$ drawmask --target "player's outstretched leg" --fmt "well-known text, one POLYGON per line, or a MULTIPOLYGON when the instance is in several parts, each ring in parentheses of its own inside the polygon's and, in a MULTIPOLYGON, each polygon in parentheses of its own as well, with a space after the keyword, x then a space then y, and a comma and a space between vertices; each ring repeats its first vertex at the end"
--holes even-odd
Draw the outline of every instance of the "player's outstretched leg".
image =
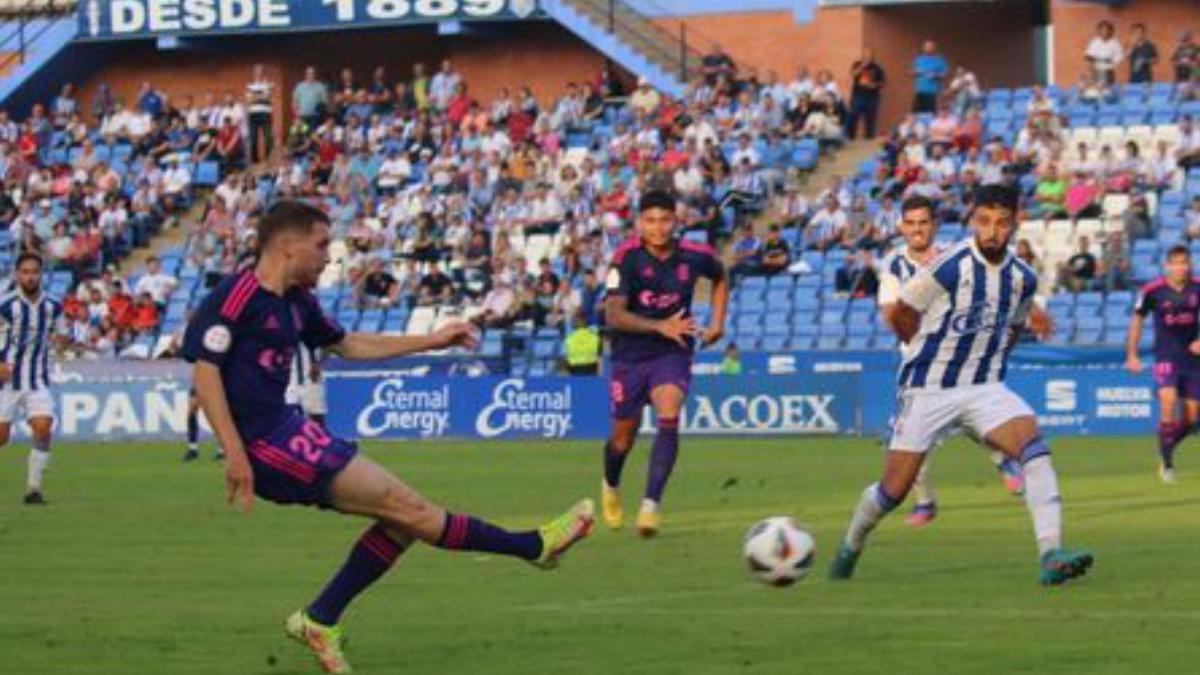
POLYGON ((914 507, 910 514, 906 517, 905 521, 910 527, 919 528, 929 525, 937 516, 937 503, 936 492, 930 474, 929 463, 925 462, 919 472, 913 487, 913 492, 915 499, 914 507))
POLYGON ((868 536, 884 517, 902 503, 923 464, 924 456, 921 452, 915 452, 892 450, 887 453, 883 480, 869 486, 864 490, 850 522, 846 535, 830 567, 829 576, 832 580, 847 580, 852 576, 868 536))
POLYGON ((339 473, 332 483, 330 493, 332 505, 342 512, 370 516, 409 537, 443 549, 477 551, 522 558, 545 570, 555 567, 562 554, 589 534, 593 523, 593 505, 591 500, 582 500, 566 512, 536 530, 509 531, 469 515, 450 513, 427 499, 367 458, 358 455, 339 473))
POLYGON ((612 420, 612 432, 604 447, 603 463, 604 467, 604 476, 601 489, 601 504, 604 523, 611 529, 619 529, 623 523, 623 509, 619 491, 619 487, 624 466, 633 446, 640 418, 625 419, 617 418, 612 420))
POLYGON ((39 416, 29 419, 33 437, 32 445, 27 462, 27 488, 23 503, 30 505, 43 505, 47 503, 44 496, 42 486, 44 473, 49 464, 51 456, 50 451, 52 418, 39 416))
POLYGON ((1176 481, 1174 462, 1175 449, 1182 440, 1187 436, 1188 430, 1185 424, 1173 420, 1160 422, 1158 429, 1158 447, 1160 456, 1159 475, 1164 483, 1171 484, 1176 481))
POLYGON ((1024 497, 1032 520, 1040 562, 1039 581, 1044 585, 1057 585, 1085 574, 1094 562, 1092 554, 1086 551, 1067 551, 1062 544, 1062 505, 1056 473, 1052 462, 1050 449, 1038 431, 1035 418, 1027 416, 1011 420, 988 434, 989 444, 1018 459, 1022 467, 1025 490, 1024 497))

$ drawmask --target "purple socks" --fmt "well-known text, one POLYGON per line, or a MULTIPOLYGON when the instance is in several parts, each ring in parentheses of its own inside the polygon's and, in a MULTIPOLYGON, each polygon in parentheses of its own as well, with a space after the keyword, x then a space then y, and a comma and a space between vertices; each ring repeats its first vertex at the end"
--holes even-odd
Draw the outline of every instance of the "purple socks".
POLYGON ((651 454, 645 498, 657 503, 661 501, 662 496, 675 464, 679 447, 679 441, 678 418, 659 418, 658 427, 651 454))
POLYGON ((447 513, 443 530, 436 544, 440 549, 478 551, 512 556, 528 560, 535 560, 541 555, 543 546, 541 535, 535 530, 520 532, 510 532, 470 516, 447 513))

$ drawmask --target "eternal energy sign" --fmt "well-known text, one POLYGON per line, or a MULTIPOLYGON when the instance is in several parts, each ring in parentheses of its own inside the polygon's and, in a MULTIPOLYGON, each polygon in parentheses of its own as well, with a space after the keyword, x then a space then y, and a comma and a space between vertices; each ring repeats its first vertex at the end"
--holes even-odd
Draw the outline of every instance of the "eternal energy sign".
POLYGON ((366 27, 447 20, 522 19, 532 17, 537 11, 536 0, 133 0, 87 0, 79 3, 80 38, 85 39, 116 39, 165 36, 318 30, 366 27))

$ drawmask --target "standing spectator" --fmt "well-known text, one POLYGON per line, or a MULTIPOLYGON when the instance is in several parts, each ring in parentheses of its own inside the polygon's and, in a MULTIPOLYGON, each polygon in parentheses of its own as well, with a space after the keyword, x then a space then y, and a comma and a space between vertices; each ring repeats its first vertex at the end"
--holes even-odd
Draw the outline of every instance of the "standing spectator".
POLYGON ((1181 33, 1179 42, 1172 55, 1172 62, 1174 69, 1175 82, 1180 83, 1192 82, 1196 72, 1200 67, 1200 45, 1194 44, 1191 31, 1186 30, 1181 33))
POLYGON ((1078 240, 1078 250, 1064 263, 1060 263, 1059 272, 1059 286, 1071 292, 1077 293, 1092 288, 1096 280, 1098 262, 1090 250, 1089 238, 1085 235, 1081 235, 1078 240))
POLYGON ((719 80, 724 79, 731 82, 736 75, 736 67, 734 61, 725 51, 722 45, 718 43, 714 43, 709 53, 702 57, 701 69, 706 85, 715 86, 719 80))
POLYGON ((441 69, 434 75, 429 84, 429 93, 430 101, 437 110, 446 110, 454 97, 462 79, 460 75, 454 71, 450 59, 442 61, 441 69))
POLYGON ((1185 213, 1185 233, 1190 242, 1192 240, 1200 239, 1200 194, 1193 198, 1190 208, 1185 213))
POLYGON ((1186 171, 1200 166, 1200 127, 1196 126, 1191 116, 1184 116, 1181 120, 1179 127, 1179 140, 1176 149, 1177 164, 1186 171))
POLYGON ((295 116, 303 120, 309 129, 315 130, 323 122, 329 101, 329 95, 326 85, 317 79, 317 72, 315 67, 309 65, 305 70, 304 79, 295 85, 292 96, 293 110, 295 116))
POLYGON ((1134 38, 1129 54, 1130 83, 1148 83, 1154 81, 1153 70, 1159 59, 1159 54, 1156 45, 1148 39, 1145 25, 1141 23, 1135 23, 1132 27, 1134 38))
POLYGON ((58 97, 54 100, 51 111, 53 125, 55 129, 64 129, 73 117, 80 112, 80 108, 76 93, 75 85, 67 82, 63 87, 58 97))
POLYGON ((912 110, 916 113, 933 113, 937 107, 938 98, 942 90, 943 82, 949 71, 948 65, 944 57, 937 53, 937 44, 932 40, 926 40, 923 44, 921 53, 913 60, 913 71, 915 96, 912 110))
POLYGON ((851 66, 852 83, 850 106, 846 121, 846 137, 851 140, 856 139, 859 120, 863 122, 865 139, 874 140, 876 133, 876 125, 882 89, 886 83, 885 70, 875 61, 874 50, 867 48, 860 59, 851 66))
POLYGON ((248 124, 250 161, 254 163, 265 161, 272 154, 274 143, 272 108, 273 83, 267 78, 264 64, 256 64, 253 69, 252 79, 247 85, 245 95, 248 124))
POLYGON ((143 82, 138 95, 137 107, 139 111, 153 118, 158 118, 163 114, 164 106, 164 100, 161 94, 148 82, 143 82))
POLYGON ((1087 45, 1084 56, 1091 68, 1096 80, 1110 86, 1116 83, 1115 71, 1123 56, 1123 50, 1120 42, 1116 39, 1114 25, 1106 20, 1098 23, 1096 29, 1096 34, 1087 45))
POLYGON ((225 117, 221 129, 217 132, 215 144, 215 151, 223 173, 228 173, 230 169, 242 165, 244 157, 244 147, 241 129, 232 118, 225 117))
POLYGON ((964 117, 970 109, 978 104, 982 96, 982 91, 975 74, 963 66, 958 66, 949 88, 952 109, 955 115, 960 118, 964 117))

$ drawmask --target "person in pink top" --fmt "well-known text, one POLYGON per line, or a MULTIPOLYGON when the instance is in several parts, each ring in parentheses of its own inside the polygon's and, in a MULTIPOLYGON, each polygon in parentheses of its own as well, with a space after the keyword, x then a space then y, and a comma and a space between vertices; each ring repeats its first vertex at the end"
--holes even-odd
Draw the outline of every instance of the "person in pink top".
POLYGON ((1103 192, 1094 177, 1082 171, 1077 171, 1071 181, 1066 192, 1064 203, 1068 217, 1073 219, 1097 217, 1100 213, 1100 202, 1103 192))

